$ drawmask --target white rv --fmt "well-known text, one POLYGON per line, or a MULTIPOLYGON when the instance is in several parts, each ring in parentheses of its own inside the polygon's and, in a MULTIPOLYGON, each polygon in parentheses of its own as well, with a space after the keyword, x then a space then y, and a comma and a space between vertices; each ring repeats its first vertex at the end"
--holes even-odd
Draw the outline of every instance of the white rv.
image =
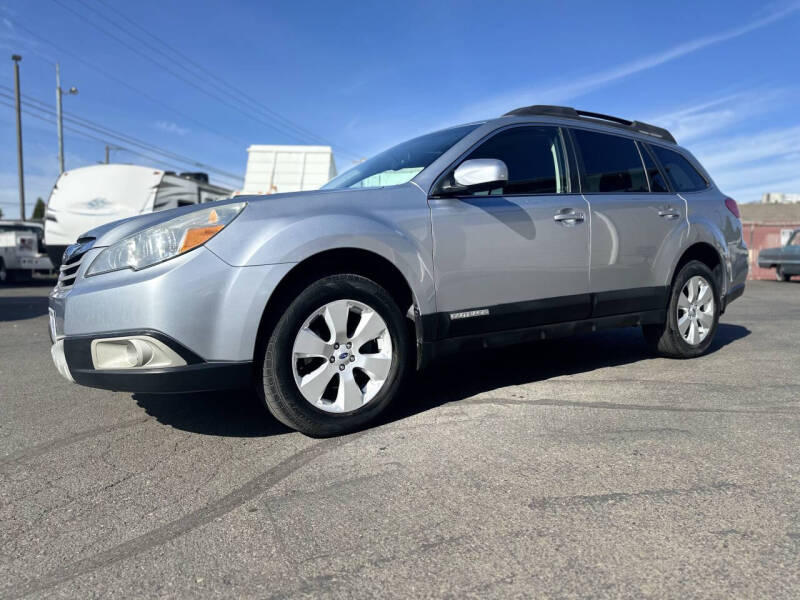
POLYGON ((112 164, 101 164, 65 171, 58 179, 48 200, 45 224, 45 243, 49 255, 56 268, 60 267, 62 254, 67 246, 76 242, 81 234, 95 227, 117 220, 140 214, 221 199, 230 196, 231 190, 209 184, 207 175, 203 173, 175 173, 143 166, 112 164))
POLYGON ((248 149, 248 158, 244 186, 240 194, 247 195, 254 194, 259 195, 319 189, 337 174, 332 150, 330 146, 282 145, 251 145, 248 149))

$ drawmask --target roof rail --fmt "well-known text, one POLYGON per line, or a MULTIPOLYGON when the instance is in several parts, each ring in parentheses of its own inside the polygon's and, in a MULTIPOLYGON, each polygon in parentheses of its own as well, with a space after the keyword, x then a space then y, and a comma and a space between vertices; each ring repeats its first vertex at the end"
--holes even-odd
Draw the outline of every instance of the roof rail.
POLYGON ((549 116, 588 121, 605 121, 614 126, 630 129, 674 143, 678 143, 668 130, 653 125, 638 121, 632 121, 599 113, 579 110, 569 107, 546 105, 535 105, 515 109, 502 116, 549 116))

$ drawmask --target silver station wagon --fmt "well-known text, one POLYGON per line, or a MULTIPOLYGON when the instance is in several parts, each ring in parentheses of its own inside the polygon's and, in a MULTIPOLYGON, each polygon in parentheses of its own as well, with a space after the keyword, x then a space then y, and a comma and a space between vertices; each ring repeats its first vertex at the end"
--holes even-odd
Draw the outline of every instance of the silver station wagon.
POLYGON ((281 422, 311 436, 337 435, 366 426, 397 398, 406 375, 442 354, 507 345, 611 327, 639 326, 657 354, 684 359, 707 352, 726 306, 743 293, 747 271, 747 253, 736 203, 719 190, 701 164, 665 130, 648 124, 564 107, 533 106, 514 110, 497 119, 449 128, 404 142, 343 173, 317 191, 234 199, 134 217, 89 231, 65 251, 59 281, 50 298, 52 356, 61 374, 81 385, 133 392, 182 392, 255 386, 267 409, 281 422))

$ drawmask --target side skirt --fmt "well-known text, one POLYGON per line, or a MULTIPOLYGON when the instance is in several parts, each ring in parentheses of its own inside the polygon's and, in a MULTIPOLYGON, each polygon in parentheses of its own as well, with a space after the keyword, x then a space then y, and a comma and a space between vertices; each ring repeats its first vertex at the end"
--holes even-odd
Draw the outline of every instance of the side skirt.
POLYGON ((420 368, 425 366, 434 359, 454 353, 502 347, 542 340, 565 337, 577 334, 593 332, 598 330, 663 323, 666 319, 666 309, 657 309, 626 314, 596 317, 574 321, 548 324, 503 331, 454 337, 433 341, 419 343, 420 368))

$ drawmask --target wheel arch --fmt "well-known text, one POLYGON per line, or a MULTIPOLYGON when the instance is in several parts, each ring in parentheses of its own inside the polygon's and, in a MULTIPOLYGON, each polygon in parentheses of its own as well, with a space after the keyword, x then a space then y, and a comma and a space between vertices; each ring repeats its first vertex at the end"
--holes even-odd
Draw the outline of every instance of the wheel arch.
POLYGON ((696 260, 708 266, 714 275, 716 280, 717 286, 723 296, 726 290, 725 281, 724 261, 716 247, 709 243, 704 241, 698 241, 686 248, 676 264, 670 279, 670 287, 674 282, 675 278, 682 268, 692 260, 696 260))
POLYGON ((410 317, 408 323, 414 334, 416 340, 422 340, 422 320, 420 316, 418 299, 412 286, 397 265, 377 252, 356 247, 341 247, 320 251, 295 264, 280 281, 270 296, 263 310, 255 342, 254 355, 256 365, 260 364, 266 341, 286 308, 293 298, 312 282, 326 276, 346 273, 359 275, 369 278, 383 287, 397 303, 404 316, 410 317))

